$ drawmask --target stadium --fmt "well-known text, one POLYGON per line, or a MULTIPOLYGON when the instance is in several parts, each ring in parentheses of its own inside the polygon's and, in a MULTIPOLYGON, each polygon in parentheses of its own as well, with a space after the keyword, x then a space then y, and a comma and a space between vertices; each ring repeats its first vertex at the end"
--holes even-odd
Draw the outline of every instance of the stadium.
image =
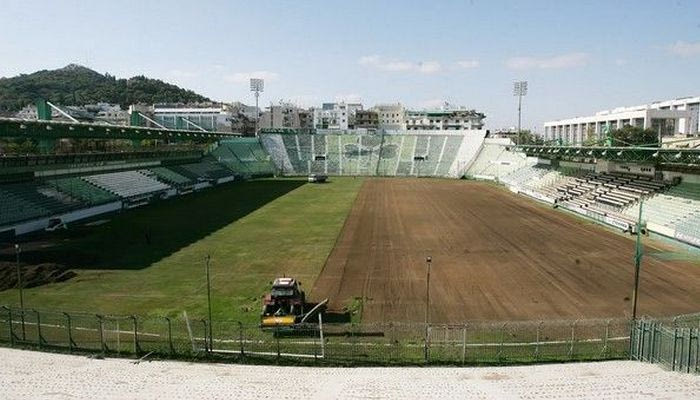
POLYGON ((0 291, 6 327, 0 337, 4 343, 113 354, 213 357, 352 365, 506 363, 646 357, 664 360, 674 369, 690 370, 697 366, 697 311, 700 307, 698 256, 700 237, 700 149, 600 146, 516 145, 509 139, 493 138, 484 130, 444 132, 347 132, 262 129, 258 137, 246 138, 224 133, 139 126, 128 127, 45 120, 2 119, 0 132, 7 137, 27 136, 49 145, 62 139, 123 140, 166 139, 171 144, 148 150, 2 157, 0 234, 6 244, 0 256, 8 268, 16 263, 18 274, 6 273, 3 288, 22 287, 19 304, 16 290, 0 291), (303 319, 280 320, 262 330, 260 308, 273 280, 291 276, 306 293, 308 304, 303 319), (676 348, 660 344, 669 339, 685 346, 685 357, 666 359, 676 348), (635 253, 643 266, 635 293, 635 253))

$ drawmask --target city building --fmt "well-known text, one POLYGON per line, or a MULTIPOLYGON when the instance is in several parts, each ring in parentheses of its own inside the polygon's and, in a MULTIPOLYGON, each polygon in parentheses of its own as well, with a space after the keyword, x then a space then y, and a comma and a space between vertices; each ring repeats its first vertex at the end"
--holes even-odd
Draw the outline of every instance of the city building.
POLYGON ((153 107, 153 119, 158 123, 170 129, 179 129, 217 131, 231 131, 230 112, 225 108, 223 104, 199 105, 177 104, 155 104, 153 107))
MULTIPOLYGON (((95 123, 102 123, 114 125, 126 125, 128 122, 128 112, 121 109, 120 105, 105 103, 97 103, 95 104, 88 104, 80 106, 57 106, 64 112, 79 121, 95 123)), ((26 106, 14 115, 15 117, 25 119, 37 119, 37 107, 34 103, 26 106)), ((56 120, 70 120, 66 115, 53 108, 51 110, 51 119, 56 120)))
POLYGON ((376 111, 368 110, 358 110, 355 114, 355 121, 354 125, 355 129, 364 129, 375 130, 379 128, 379 115, 376 111))
POLYGON ((250 106, 240 102, 232 102, 234 103, 224 105, 225 109, 229 114, 232 132, 239 133, 245 136, 255 136, 255 131, 257 114, 257 110, 255 106, 250 106))
POLYGON ((484 126, 485 114, 476 111, 464 108, 451 109, 447 107, 445 109, 414 111, 410 110, 405 113, 405 121, 404 125, 406 130, 438 130, 442 131, 447 130, 481 130, 484 126))
POLYGON ((687 97, 673 100, 661 101, 633 107, 621 107, 610 110, 601 111, 592 116, 572 118, 545 122, 543 137, 545 141, 559 141, 566 144, 581 144, 586 142, 603 140, 609 130, 620 129, 626 126, 632 126, 657 131, 662 140, 671 140, 689 137, 697 137, 699 129, 700 103, 700 97, 687 97))
POLYGON ((304 129, 313 128, 313 118, 311 112, 289 103, 280 102, 280 104, 267 107, 265 111, 261 114, 260 121, 260 128, 283 128, 304 129))
POLYGON ((363 109, 362 104, 356 103, 347 103, 341 102, 339 103, 323 103, 321 108, 315 109, 313 111, 313 127, 317 129, 347 130, 352 127, 355 121, 355 112, 363 109))
POLYGON ((378 115, 378 123, 380 129, 389 130, 400 130, 405 129, 404 124, 404 119, 406 111, 401 103, 395 103, 393 104, 379 104, 372 108, 378 115))

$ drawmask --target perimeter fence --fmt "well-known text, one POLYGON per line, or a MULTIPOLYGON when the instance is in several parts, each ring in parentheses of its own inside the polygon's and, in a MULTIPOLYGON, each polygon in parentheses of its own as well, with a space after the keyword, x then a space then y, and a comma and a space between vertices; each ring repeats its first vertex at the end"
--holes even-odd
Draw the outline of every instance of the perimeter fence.
POLYGON ((653 319, 644 319, 636 321, 631 333, 630 352, 632 359, 659 364, 670 370, 691 373, 700 373, 700 313, 677 316, 672 318, 653 319))
POLYGON ((631 323, 625 319, 587 320, 556 320, 513 322, 469 322, 457 325, 410 323, 353 324, 324 323, 322 319, 290 329, 285 327, 262 329, 256 324, 245 324, 234 321, 214 321, 210 324, 206 319, 182 317, 172 318, 103 315, 20 309, 1 307, 0 312, 0 341, 12 346, 25 346, 63 351, 137 357, 228 359, 238 362, 280 362, 300 364, 353 365, 449 365, 503 364, 562 361, 618 359, 629 357, 631 323))

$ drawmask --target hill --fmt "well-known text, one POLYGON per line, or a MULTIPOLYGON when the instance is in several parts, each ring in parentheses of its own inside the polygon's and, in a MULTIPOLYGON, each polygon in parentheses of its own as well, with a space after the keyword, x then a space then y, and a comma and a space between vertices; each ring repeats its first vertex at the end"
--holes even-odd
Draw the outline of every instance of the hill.
POLYGON ((29 104, 33 104, 36 98, 43 98, 55 103, 68 106, 102 102, 119 104, 123 107, 133 104, 208 102, 209 99, 194 92, 156 79, 151 79, 144 76, 137 76, 127 79, 119 79, 108 74, 101 74, 87 67, 71 64, 66 67, 54 70, 44 70, 9 78, 0 78, 0 111, 17 111, 29 104))

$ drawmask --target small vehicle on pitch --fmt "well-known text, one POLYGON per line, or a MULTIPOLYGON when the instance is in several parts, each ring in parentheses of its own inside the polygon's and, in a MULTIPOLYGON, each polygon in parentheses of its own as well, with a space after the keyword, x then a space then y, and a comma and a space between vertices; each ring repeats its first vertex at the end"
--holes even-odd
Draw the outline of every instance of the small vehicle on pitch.
POLYGON ((324 309, 327 300, 317 304, 311 304, 306 302, 305 293, 300 287, 301 283, 293 278, 284 277, 273 280, 271 292, 263 297, 263 307, 261 317, 261 326, 263 329, 292 328, 307 321, 311 316, 316 315, 324 309))
POLYGON ((327 181, 328 177, 327 175, 314 174, 310 174, 307 179, 309 183, 324 183, 327 181))

